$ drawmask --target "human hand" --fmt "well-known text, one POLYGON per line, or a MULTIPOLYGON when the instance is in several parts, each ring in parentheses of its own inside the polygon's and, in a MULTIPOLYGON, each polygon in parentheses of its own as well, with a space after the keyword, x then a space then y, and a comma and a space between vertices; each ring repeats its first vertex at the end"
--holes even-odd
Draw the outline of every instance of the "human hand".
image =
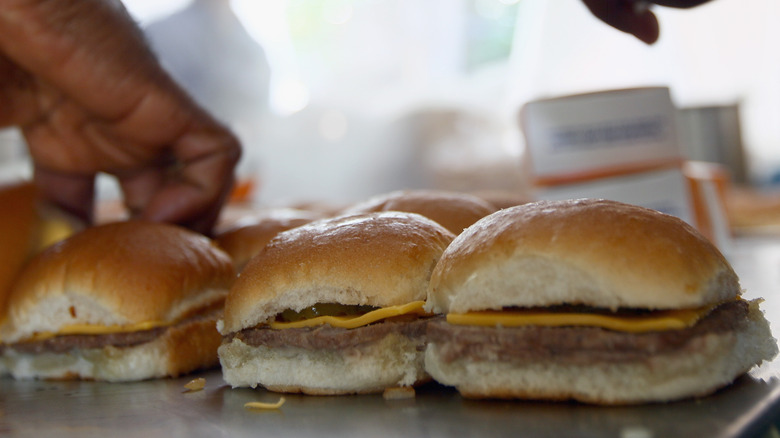
POLYGON ((649 8, 652 4, 677 8, 690 8, 705 3, 710 0, 588 0, 582 0, 592 14, 612 27, 631 34, 647 44, 653 44, 659 38, 659 24, 656 16, 649 8))
POLYGON ((44 196, 84 220, 91 221, 93 213, 95 175, 101 171, 116 176, 123 193, 125 204, 133 217, 175 223, 206 233, 210 231, 232 186, 234 168, 240 156, 240 148, 235 136, 205 112, 166 74, 144 40, 143 35, 118 0, 0 0, 0 126, 19 125, 26 140, 34 165, 34 178, 44 196))

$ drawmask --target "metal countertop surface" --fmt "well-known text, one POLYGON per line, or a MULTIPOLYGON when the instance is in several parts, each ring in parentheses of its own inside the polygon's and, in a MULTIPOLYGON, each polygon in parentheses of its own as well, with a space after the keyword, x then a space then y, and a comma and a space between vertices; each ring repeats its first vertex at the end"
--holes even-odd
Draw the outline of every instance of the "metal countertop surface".
MULTIPOLYGON (((0 378, 0 436, 67 437, 233 437, 256 436, 283 437, 357 437, 386 436, 423 437, 487 436, 664 438, 671 437, 750 437, 762 434, 780 415, 780 358, 753 370, 730 386, 708 397, 671 403, 621 407, 604 407, 570 403, 464 400, 452 389, 431 383, 418 388, 415 399, 385 400, 381 395, 327 396, 284 395, 286 402, 279 410, 252 410, 244 408, 244 403, 252 401, 275 402, 281 395, 260 389, 234 389, 225 384, 218 369, 179 378, 128 383, 16 381, 8 377, 0 378), (207 386, 202 390, 189 393, 183 386, 195 377, 205 377, 207 386)), ((755 236, 737 238, 726 252, 740 277, 747 298, 763 297, 766 301, 762 305, 776 336, 780 331, 780 236, 755 236)))

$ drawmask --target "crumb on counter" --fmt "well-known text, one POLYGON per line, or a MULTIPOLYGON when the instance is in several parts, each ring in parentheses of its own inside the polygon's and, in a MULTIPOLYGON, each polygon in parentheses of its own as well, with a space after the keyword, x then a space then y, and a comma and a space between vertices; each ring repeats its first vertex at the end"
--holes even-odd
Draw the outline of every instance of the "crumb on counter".
POLYGON ((203 389, 204 389, 206 382, 205 378, 195 378, 184 385, 185 389, 189 392, 199 391, 203 389))
POLYGON ((386 400, 393 400, 410 399, 415 397, 416 393, 414 388, 405 386, 403 387, 391 387, 385 389, 382 396, 386 400))
POLYGON ((642 426, 630 426, 622 429, 620 433, 620 438, 653 438, 654 435, 652 431, 642 426))

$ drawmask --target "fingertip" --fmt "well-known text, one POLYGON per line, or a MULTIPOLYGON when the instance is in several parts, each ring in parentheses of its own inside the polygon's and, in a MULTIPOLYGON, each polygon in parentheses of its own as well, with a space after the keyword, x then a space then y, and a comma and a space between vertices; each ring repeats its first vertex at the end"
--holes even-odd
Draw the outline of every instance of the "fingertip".
POLYGON ((69 174, 36 167, 34 171, 34 177, 35 183, 41 195, 46 201, 50 202, 58 208, 82 221, 87 224, 92 224, 94 220, 94 205, 95 175, 87 175, 69 174))
POLYGON ((637 16, 635 26, 630 31, 633 35, 646 44, 651 45, 658 41, 660 33, 659 24, 656 16, 651 11, 647 11, 637 16))
POLYGON ((632 35, 641 41, 649 45, 655 43, 659 37, 659 27, 657 18, 649 7, 648 2, 632 2, 621 0, 582 0, 586 6, 594 16, 603 22, 621 31, 632 35))
POLYGON ((197 187, 181 181, 177 181, 168 184, 155 193, 146 206, 140 212, 139 217, 145 220, 175 224, 187 228, 205 235, 210 235, 224 202, 225 196, 215 196, 197 187))

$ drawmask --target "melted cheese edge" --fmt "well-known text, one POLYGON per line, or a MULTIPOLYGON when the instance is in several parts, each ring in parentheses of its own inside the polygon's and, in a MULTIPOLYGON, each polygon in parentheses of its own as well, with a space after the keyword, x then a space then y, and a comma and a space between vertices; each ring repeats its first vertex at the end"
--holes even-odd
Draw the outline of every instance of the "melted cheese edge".
POLYGON ((448 323, 460 325, 516 327, 521 326, 543 326, 550 327, 573 326, 581 326, 598 327, 616 331, 636 333, 682 329, 692 326, 699 320, 710 312, 715 306, 709 306, 701 308, 657 311, 646 315, 610 315, 590 313, 556 313, 540 311, 479 311, 457 314, 453 313, 447 314, 446 319, 448 323))
POLYGON ((127 325, 108 326, 87 324, 75 324, 62 326, 57 332, 39 332, 35 333, 29 338, 25 340, 31 342, 44 340, 58 336, 71 335, 98 335, 142 331, 171 325, 174 324, 160 321, 146 321, 138 323, 127 325))
POLYGON ((320 316, 299 321, 287 322, 272 321, 267 324, 271 329, 280 329, 308 327, 325 324, 328 324, 334 327, 351 329, 363 326, 387 318, 409 314, 425 314, 423 309, 424 301, 415 301, 402 305, 390 306, 371 311, 361 315, 353 316, 320 316))

